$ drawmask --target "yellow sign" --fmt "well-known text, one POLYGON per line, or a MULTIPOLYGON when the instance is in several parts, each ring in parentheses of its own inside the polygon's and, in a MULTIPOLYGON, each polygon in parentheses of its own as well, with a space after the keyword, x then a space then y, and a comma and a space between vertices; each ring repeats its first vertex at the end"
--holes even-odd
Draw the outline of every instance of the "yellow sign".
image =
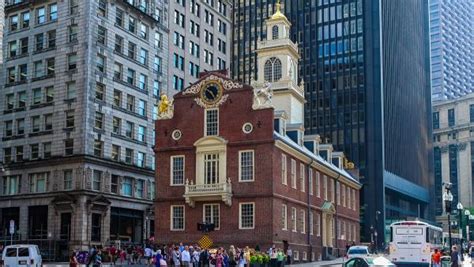
POLYGON ((213 244, 213 242, 211 238, 207 235, 203 235, 198 242, 201 248, 206 249, 210 248, 213 244))

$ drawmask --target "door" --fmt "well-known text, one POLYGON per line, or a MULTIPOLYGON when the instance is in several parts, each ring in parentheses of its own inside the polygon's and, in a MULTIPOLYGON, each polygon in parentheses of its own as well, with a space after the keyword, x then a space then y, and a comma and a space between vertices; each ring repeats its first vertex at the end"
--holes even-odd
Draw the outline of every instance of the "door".
POLYGON ((218 184, 219 182, 219 155, 218 153, 214 153, 212 154, 205 154, 204 157, 204 183, 207 184, 218 184))

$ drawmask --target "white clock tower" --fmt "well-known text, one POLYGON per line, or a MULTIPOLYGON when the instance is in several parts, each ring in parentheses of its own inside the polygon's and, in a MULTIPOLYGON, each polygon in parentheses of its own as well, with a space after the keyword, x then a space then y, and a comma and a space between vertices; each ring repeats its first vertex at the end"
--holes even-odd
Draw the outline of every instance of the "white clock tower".
POLYGON ((273 94, 272 103, 276 111, 280 110, 285 111, 288 117, 288 123, 293 124, 303 124, 304 108, 305 99, 304 98, 304 83, 298 84, 298 61, 300 58, 297 45, 291 41, 289 37, 291 24, 284 14, 280 12, 281 6, 278 0, 276 7, 276 12, 270 18, 266 20, 266 40, 259 41, 257 51, 258 76, 256 80, 252 82, 253 87, 257 90, 264 88, 266 83, 270 83, 273 94))

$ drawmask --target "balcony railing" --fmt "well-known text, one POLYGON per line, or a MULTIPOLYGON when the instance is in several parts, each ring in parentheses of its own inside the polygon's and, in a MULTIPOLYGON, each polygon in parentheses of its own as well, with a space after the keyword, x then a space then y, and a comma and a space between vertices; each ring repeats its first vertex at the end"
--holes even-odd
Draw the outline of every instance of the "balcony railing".
POLYGON ((186 180, 184 197, 187 203, 192 207, 194 207, 196 201, 201 201, 222 200, 226 205, 231 206, 232 202, 232 186, 229 178, 226 183, 210 184, 194 184, 188 180, 186 180))

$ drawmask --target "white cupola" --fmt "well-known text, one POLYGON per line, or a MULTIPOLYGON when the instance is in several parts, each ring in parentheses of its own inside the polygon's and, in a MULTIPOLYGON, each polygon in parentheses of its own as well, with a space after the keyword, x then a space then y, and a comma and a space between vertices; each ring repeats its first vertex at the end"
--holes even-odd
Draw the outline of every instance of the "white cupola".
POLYGON ((251 83, 256 89, 264 87, 265 83, 270 83, 273 94, 273 98, 272 103, 275 110, 285 111, 288 117, 288 123, 303 123, 304 109, 304 90, 303 86, 298 84, 298 62, 300 58, 297 45, 291 41, 290 36, 291 23, 281 11, 281 5, 279 1, 276 4, 276 11, 271 17, 266 20, 266 26, 267 36, 265 40, 260 40, 257 47, 257 54, 258 76, 256 80, 251 83))

